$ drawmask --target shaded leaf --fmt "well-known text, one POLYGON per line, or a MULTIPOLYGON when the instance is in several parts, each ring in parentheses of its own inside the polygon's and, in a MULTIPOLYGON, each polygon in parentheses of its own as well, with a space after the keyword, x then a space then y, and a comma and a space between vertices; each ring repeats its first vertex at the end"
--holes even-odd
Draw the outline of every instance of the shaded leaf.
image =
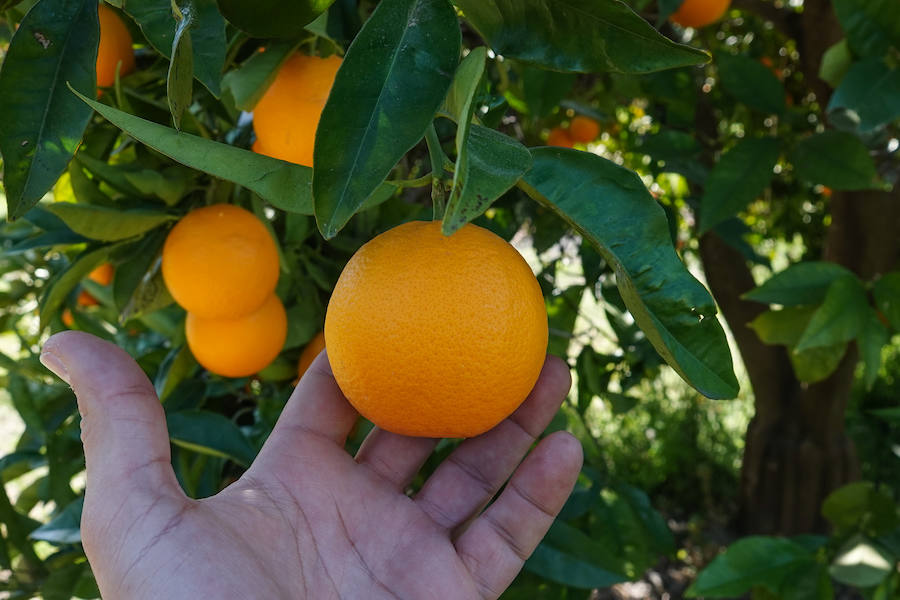
POLYGON ((723 53, 715 55, 718 67, 719 81, 725 90, 740 102, 754 109, 766 114, 782 114, 785 109, 785 96, 786 92, 783 84, 770 69, 757 60, 746 56, 723 53))
POLYGON ((542 542, 525 563, 524 569, 546 578, 569 586, 587 589, 610 586, 630 578, 622 572, 624 568, 621 558, 616 555, 615 549, 603 547, 592 540, 582 531, 561 521, 555 521, 542 542))
POLYGON ((47 193, 65 170, 77 147, 91 116, 90 112, 66 87, 67 82, 85 94, 96 94, 96 76, 95 67, 99 35, 98 6, 96 0, 40 0, 24 17, 10 43, 0 70, 0 152, 3 159, 3 183, 7 200, 7 214, 11 220, 22 216, 47 193))
POLYGON ((837 581, 844 584, 861 588, 874 587, 895 571, 896 557, 888 555, 883 549, 879 548, 870 541, 861 536, 855 536, 844 545, 833 560, 829 570, 832 577, 837 581))
POLYGON ((853 62, 853 57, 846 39, 842 39, 827 49, 823 55, 819 70, 819 77, 830 85, 835 89, 840 84, 853 62))
POLYGON ((829 130, 808 137, 798 143, 793 155, 793 162, 798 175, 810 182, 822 184, 836 190, 851 190, 875 188, 877 175, 875 165, 867 149, 856 136, 845 132, 829 130))
POLYGON ((900 50, 900 5, 894 0, 834 0, 834 9, 848 40, 850 46, 859 56, 883 56, 891 44, 900 50))
POLYGON ((302 34, 306 26, 327 9, 335 0, 294 0, 287 2, 280 0, 256 0, 252 3, 245 0, 217 0, 220 11, 231 24, 254 37, 269 38, 295 38, 302 34))
POLYGON ((537 64, 556 71, 644 73, 708 62, 709 56, 702 51, 676 43, 664 37, 620 0, 610 0, 602 2, 585 2, 581 0, 454 0, 466 18, 491 45, 497 54, 537 64))
POLYGON ((836 263, 824 261, 810 261, 794 264, 771 277, 760 286, 742 295, 743 299, 764 303, 790 306, 821 303, 824 299, 828 289, 835 280, 845 276, 852 275, 851 271, 836 263))
POLYGON ((31 539, 44 541, 56 544, 76 544, 81 542, 80 529, 80 523, 84 500, 82 495, 70 503, 49 522, 32 531, 29 535, 31 539))
POLYGON ((890 337, 889 332, 878 318, 876 311, 869 309, 864 325, 857 341, 861 359, 864 365, 863 379, 866 389, 871 389, 878 375, 881 364, 882 349, 889 341, 890 337))
MULTIPOLYGON (((194 22, 191 31, 191 48, 193 60, 193 74, 217 99, 220 94, 220 86, 226 53, 225 22, 217 8, 215 0, 192 0, 194 22)), ((137 23, 152 46, 167 59, 171 59, 177 24, 172 9, 171 0, 125 0, 123 8, 137 23)))
POLYGON ((212 456, 227 458, 247 468, 255 457, 256 451, 234 422, 217 413, 199 410, 193 410, 167 414, 167 422, 170 439, 177 446, 212 456))
POLYGON ((72 231, 91 239, 103 241, 118 241, 142 234, 164 223, 177 220, 176 216, 165 213, 140 209, 124 210, 91 205, 64 203, 47 204, 47 209, 61 218, 72 231))
MULTIPOLYGON (((191 103, 193 78, 193 54, 190 30, 193 23, 194 11, 192 3, 186 3, 176 14, 177 24, 172 44, 172 49, 167 78, 167 101, 175 128, 181 130, 182 116, 191 103)), ((173 4, 173 8, 177 8, 177 4, 173 4)))
POLYGON ((876 305, 895 331, 900 331, 900 272, 896 271, 885 275, 875 282, 873 288, 873 294, 876 305))
POLYGON ((68 268, 51 279, 44 290, 39 303, 39 309, 41 328, 45 327, 61 307, 67 295, 95 268, 105 261, 111 252, 116 249, 119 245, 107 245, 99 248, 87 250, 81 254, 68 268))
POLYGON ((314 155, 313 193, 317 225, 325 238, 333 237, 383 181, 400 158, 421 140, 450 87, 460 51, 460 33, 455 13, 447 0, 382 0, 348 50, 321 115, 318 131, 328 131, 328 136, 316 136, 314 155))
POLYGON ((806 329, 797 344, 796 351, 801 352, 812 348, 835 345, 853 340, 862 331, 869 309, 865 289, 855 276, 844 276, 834 281, 830 286, 823 302, 814 312, 806 329))
POLYGON ((773 170, 780 153, 780 144, 776 138, 747 138, 740 141, 723 155, 708 176, 702 202, 700 225, 701 232, 705 232, 743 209, 760 195, 769 184, 773 176, 773 170))
POLYGON ((661 356, 691 385, 705 395, 715 398, 731 398, 737 394, 738 388, 725 335, 716 318, 716 308, 709 293, 684 267, 673 248, 664 211, 654 200, 635 173, 592 154, 569 149, 538 148, 532 150, 533 165, 520 184, 534 198, 555 211, 598 249, 608 264, 615 269, 617 283, 625 302, 636 321, 661 356))

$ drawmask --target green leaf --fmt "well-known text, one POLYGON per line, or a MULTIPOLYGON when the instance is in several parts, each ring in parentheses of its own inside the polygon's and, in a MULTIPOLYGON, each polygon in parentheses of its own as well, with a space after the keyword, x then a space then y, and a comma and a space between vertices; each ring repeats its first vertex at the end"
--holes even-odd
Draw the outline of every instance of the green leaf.
POLYGON ((25 15, 11 41, 0 70, 0 151, 3 159, 3 183, 7 200, 7 213, 10 219, 21 217, 49 191, 62 173, 75 152, 91 116, 90 112, 66 87, 66 81, 84 93, 92 95, 96 94, 96 76, 95 67, 99 35, 97 0, 41 0, 25 15))
POLYGON ((861 588, 874 587, 895 571, 897 558, 889 554, 866 539, 862 536, 856 536, 848 541, 840 550, 829 568, 830 575, 837 581, 844 584, 861 588))
POLYGON ((140 281, 131 295, 121 313, 120 320, 123 323, 133 318, 143 317, 168 306, 174 302, 163 280, 161 269, 161 261, 154 261, 150 270, 140 281))
POLYGON ((873 288, 873 294, 875 301, 877 307, 885 317, 895 331, 900 331, 900 270, 886 274, 875 282, 873 288))
POLYGON ((84 498, 83 495, 70 503, 52 519, 47 523, 28 534, 31 539, 44 541, 56 544, 76 544, 81 542, 80 527, 84 498))
POLYGON ((850 116, 851 120, 857 123, 859 132, 869 132, 900 117, 900 68, 890 68, 881 58, 871 58, 853 64, 832 96, 828 106, 829 114, 839 110, 850 116))
POLYGON ((749 107, 766 114, 782 114, 785 109, 785 89, 782 83, 771 70, 759 61, 746 56, 723 53, 715 55, 718 68, 719 80, 724 89, 736 99, 749 107))
POLYGON ((824 380, 835 371, 846 353, 848 344, 843 342, 835 345, 812 348, 801 352, 791 351, 790 358, 795 374, 800 381, 806 383, 815 383, 824 380))
POLYGON ((68 268, 52 278, 44 290, 39 303, 40 325, 42 329, 49 323, 51 318, 58 312, 68 294, 77 285, 95 268, 105 261, 111 252, 116 249, 119 245, 108 245, 99 248, 87 250, 81 254, 68 268))
POLYGON ((442 223, 442 232, 448 236, 480 215, 498 198, 512 187, 531 166, 532 159, 528 149, 515 140, 495 130, 473 124, 462 157, 458 162, 454 177, 454 190, 451 194, 442 223))
POLYGON ((154 211, 136 209, 126 210, 98 206, 67 203, 56 203, 47 205, 47 209, 59 217, 75 232, 88 238, 103 241, 118 241, 139 235, 164 223, 177 220, 176 216, 154 211))
POLYGON ((793 156, 794 165, 798 175, 810 182, 822 184, 836 190, 852 190, 877 188, 876 181, 877 174, 875 165, 867 149, 859 139, 850 133, 829 130, 808 137, 798 143, 793 156))
MULTIPOLYGON (((226 54, 225 22, 217 8, 215 0, 192 0, 193 14, 193 23, 191 31, 191 47, 193 59, 193 74, 217 99, 220 94, 220 87, 226 54)), ((172 9, 171 0, 128 0, 124 4, 124 10, 135 20, 154 49, 168 59, 171 59, 177 24, 172 9)))
POLYGON ((303 214, 312 214, 311 188, 310 183, 311 169, 210 140, 184 133, 131 115, 81 96, 82 100, 112 123, 146 145, 183 164, 209 174, 246 187, 274 206, 283 210, 303 214))
POLYGON ((128 258, 117 266, 116 272, 113 281, 113 301, 119 312, 123 312, 147 273, 158 259, 167 234, 166 230, 160 229, 142 238, 123 252, 128 258))
POLYGON ((169 108, 175 128, 180 130, 182 117, 185 111, 190 106, 192 97, 193 71, 193 54, 190 30, 193 24, 194 12, 192 3, 186 3, 176 14, 177 24, 172 44, 172 49, 167 78, 167 99, 169 108))
POLYGON ((809 306, 789 306, 783 309, 775 311, 767 311, 761 314, 748 324, 756 333, 760 340, 769 345, 783 345, 791 347, 795 346, 806 329, 816 308, 809 306))
POLYGON ((563 73, 535 67, 528 65, 523 65, 521 73, 523 100, 527 106, 528 112, 533 118, 540 118, 549 114, 569 93, 576 80, 576 75, 572 73, 563 73))
POLYGON ((894 0, 834 0, 834 10, 846 34, 850 46, 856 54, 864 57, 884 55, 891 44, 900 50, 900 5, 894 0))
MULTIPOLYGON (((474 107, 474 98, 485 69, 486 47, 480 46, 471 51, 460 63, 456 70, 453 81, 444 101, 444 106, 448 112, 457 123, 457 130, 455 138, 455 144, 457 155, 461 157, 465 152, 464 150, 472 120, 474 107)), ((454 177, 454 190, 457 183, 456 177, 454 177)))
POLYGON ((744 208, 761 194, 769 184, 773 176, 773 170, 780 154, 780 143, 776 138, 744 138, 722 156, 709 175, 703 196, 700 223, 700 232, 706 232, 744 208))
POLYGON ((801 545, 791 540, 773 537, 751 536, 739 540, 730 546, 699 573, 696 580, 686 593, 686 597, 731 598, 741 596, 756 586, 761 586, 776 594, 784 579, 801 568, 812 568, 815 564, 815 555, 801 545))
POLYGON ((868 309, 865 323, 859 335, 858 344, 861 359, 864 365, 863 381, 867 390, 871 389, 878 375, 882 360, 882 348, 889 342, 890 336, 888 330, 880 321, 876 311, 868 309))
POLYGON ((498 54, 536 64, 556 71, 644 73, 708 62, 709 56, 702 51, 673 42, 663 36, 621 1, 585 2, 581 0, 454 0, 467 19, 498 54))
POLYGON ((255 457, 256 451, 235 423, 220 414, 201 410, 191 410, 167 414, 167 422, 170 439, 177 446, 212 456, 227 458, 244 467, 248 467, 255 457))
POLYGON ((711 296, 682 264, 673 248, 664 211, 654 200, 637 174, 595 155, 570 149, 538 148, 532 150, 533 166, 520 183, 529 195, 556 212, 599 250, 606 262, 615 269, 619 290, 635 320, 659 353, 689 384, 710 398, 732 398, 737 394, 738 388, 725 335, 716 318, 716 310, 711 296))
POLYGON ((245 0, 217 0, 220 11, 231 24, 254 37, 267 38, 296 38, 302 34, 305 27, 328 8, 335 0, 292 0, 288 3, 281 0, 256 0, 252 3, 245 0))
POLYGON ((840 533, 858 530, 862 527, 870 527, 870 532, 874 535, 885 533, 895 528, 898 524, 896 506, 891 496, 877 489, 873 483, 866 481, 860 481, 845 485, 831 493, 822 504, 821 513, 840 533))
POLYGON ((602 587, 608 587, 629 579, 623 572, 624 568, 622 558, 616 554, 615 549, 605 547, 597 543, 580 530, 561 521, 555 521, 547 533, 544 539, 529 559, 525 562, 524 569, 546 578, 569 586, 587 589, 602 587))
POLYGON ((853 273, 847 269, 835 263, 823 261, 811 261, 807 262, 796 263, 771 277, 760 286, 744 294, 741 298, 762 303, 790 306, 821 303, 824 299, 828 289, 835 280, 853 273))
POLYGON ((455 12, 447 0, 382 0, 348 50, 322 113, 318 130, 329 134, 316 136, 314 155, 313 194, 317 224, 324 237, 332 238, 384 180, 401 157, 420 141, 449 89, 460 53, 460 33, 455 12))
POLYGON ((807 327, 796 346, 797 352, 819 347, 841 344, 855 339, 863 329, 869 309, 866 292, 860 281, 855 276, 849 275, 835 280, 830 286, 823 302, 813 314, 807 327))
POLYGON ((266 47, 266 52, 256 52, 239 67, 226 73, 222 82, 223 88, 230 91, 238 109, 251 112, 255 106, 275 78, 279 69, 284 62, 296 49, 298 44, 295 40, 285 42, 275 42, 266 47))
POLYGON ((850 67, 853 61, 853 57, 846 39, 844 38, 827 49, 823 55, 819 70, 819 77, 826 82, 833 88, 837 88, 843 79, 850 67))

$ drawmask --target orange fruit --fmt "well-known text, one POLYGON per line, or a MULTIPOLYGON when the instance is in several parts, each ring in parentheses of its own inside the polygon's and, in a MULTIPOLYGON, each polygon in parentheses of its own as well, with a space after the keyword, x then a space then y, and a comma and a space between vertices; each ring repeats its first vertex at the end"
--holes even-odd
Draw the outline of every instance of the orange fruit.
POLYGON ((574 146, 574 141, 568 131, 558 127, 551 129, 547 139, 547 145, 571 148, 574 146))
POLYGON ((187 341, 193 355, 201 365, 211 372, 228 377, 241 377, 253 374, 263 369, 277 357, 283 346, 287 335, 287 318, 282 302, 272 293, 258 310, 235 318, 203 318, 188 312, 185 327, 187 341))
POLYGON ((61 321, 66 327, 71 328, 74 324, 74 318, 72 313, 70 309, 66 308, 63 312, 61 316, 61 321))
POLYGON ((313 361, 321 352, 325 347, 325 342, 324 333, 320 330, 304 348, 298 360, 298 379, 302 377, 313 361))
POLYGON ((706 26, 713 23, 722 17, 728 8, 731 0, 685 0, 677 11, 670 16, 670 20, 684 27, 688 27, 697 28, 706 26))
POLYGON ((121 77, 133 71, 135 67, 135 60, 132 45, 133 41, 131 35, 126 26, 115 11, 104 3, 100 3, 99 8, 100 38, 96 66, 97 87, 108 87, 114 85, 117 66, 121 63, 119 73, 121 77))
POLYGON ((277 283, 279 271, 279 260, 277 248, 267 229, 254 214, 237 206, 226 204, 217 204, 194 210, 181 219, 168 235, 162 253, 162 271, 164 280, 174 299, 189 312, 204 318, 229 318, 248 314, 259 308, 273 292, 277 283))
POLYGON ((586 143, 594 140, 599 136, 600 130, 599 124, 593 118, 580 115, 572 119, 569 129, 570 137, 576 142, 586 143))
POLYGON ((342 62, 338 56, 332 56, 324 59, 295 53, 281 66, 275 79, 254 108, 253 124, 257 139, 253 146, 255 152, 302 165, 312 166, 315 136, 321 113, 332 87, 336 73, 342 62))
POLYGON ((339 387, 352 405, 364 416, 383 429, 405 435, 432 437, 471 437, 487 431, 513 412, 531 391, 543 366, 548 338, 547 316, 541 289, 528 264, 511 245, 488 230, 469 224, 449 237, 442 235, 440 222, 410 222, 391 229, 368 242, 353 255, 338 280, 327 309, 325 333, 330 364, 339 387))
MULTIPOLYGON (((97 267, 88 275, 88 279, 97 283, 102 286, 106 286, 110 284, 113 278, 114 270, 110 263, 104 263, 97 267)), ((82 306, 95 306, 100 303, 86 290, 82 290, 78 296, 77 303, 82 306)))

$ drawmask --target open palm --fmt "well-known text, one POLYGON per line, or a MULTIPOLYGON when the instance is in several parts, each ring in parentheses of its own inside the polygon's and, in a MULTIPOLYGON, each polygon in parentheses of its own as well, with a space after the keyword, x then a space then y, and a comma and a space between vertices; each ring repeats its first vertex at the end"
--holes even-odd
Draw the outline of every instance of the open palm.
POLYGON ((83 544, 105 599, 182 598, 442 599, 497 598, 513 579, 548 528, 570 492, 581 465, 581 446, 567 433, 550 434, 518 465, 569 390, 568 369, 560 359, 549 358, 531 395, 512 416, 487 433, 464 442, 439 466, 415 497, 405 494, 407 487, 436 444, 436 440, 395 435, 375 428, 354 458, 342 447, 358 416, 340 392, 332 376, 324 353, 317 358, 294 392, 259 456, 242 478, 212 498, 191 501, 181 490, 170 465, 170 449, 163 410, 147 377, 127 354, 113 345, 81 332, 65 332, 52 337, 43 348, 42 361, 72 386, 78 398, 87 468, 86 498, 82 522, 83 544), (494 503, 481 512, 508 478, 508 484, 494 503))

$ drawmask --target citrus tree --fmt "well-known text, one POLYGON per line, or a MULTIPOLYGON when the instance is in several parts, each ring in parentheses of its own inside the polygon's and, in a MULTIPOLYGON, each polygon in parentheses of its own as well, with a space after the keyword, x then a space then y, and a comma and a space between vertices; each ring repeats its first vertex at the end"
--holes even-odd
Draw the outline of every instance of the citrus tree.
MULTIPOLYGON (((675 552, 673 536, 645 493, 612 471, 590 415, 601 402, 619 413, 633 408, 648 382, 669 369, 706 399, 733 399, 740 391, 720 317, 726 320, 744 364, 757 411, 747 433, 740 499, 743 532, 793 534, 823 530, 820 507, 831 492, 860 476, 860 463, 845 430, 844 413, 855 381, 871 387, 879 382, 882 350, 900 327, 899 199, 891 187, 898 175, 900 7, 888 1, 847 0, 792 2, 693 0, 559 2, 554 0, 302 0, 295 2, 185 1, 5 0, 0 78, 0 143, 8 222, 3 228, 5 325, 17 342, 3 362, 4 382, 27 428, 0 465, 3 481, 26 480, 15 499, 0 494, 0 566, 11 573, 9 590, 48 597, 96 597, 97 590, 78 544, 83 464, 74 398, 38 364, 39 345, 48 332, 77 327, 128 349, 150 376, 165 407, 177 478, 190 496, 208 497, 241 476, 270 432, 294 381, 321 347, 326 309, 344 266, 367 240, 416 219, 459 241, 472 222, 518 244, 532 259, 549 319, 549 352, 568 358, 578 383, 549 431, 567 428, 582 440, 587 461, 577 490, 507 596, 564 598, 638 577, 661 556, 675 552), (216 288, 215 273, 238 273, 230 287, 216 288), (684 264, 705 275, 711 295, 684 264), (244 243, 256 249, 244 264, 244 243)), ((843 520, 840 543, 755 538, 725 554, 697 583, 696 594, 730 596, 762 584, 775 594, 795 594, 793 573, 809 573, 818 597, 828 597, 831 575, 863 587, 897 585, 889 567, 862 581, 825 568, 864 542, 896 533, 896 506, 859 483, 842 497, 890 515, 876 532, 843 520), (744 576, 746 564, 771 566, 756 580, 744 576)), ((473 289, 498 258, 485 249, 467 287, 424 297, 434 312, 397 319, 461 335, 490 327, 494 320, 441 318, 473 289)), ((391 265, 405 257, 397 241, 379 286, 365 292, 390 312, 391 265)), ((359 325, 339 332, 352 338, 366 335, 366 318, 351 291, 334 294, 359 325)), ((441 442, 413 489, 456 444, 441 442)), ((429 350, 411 327, 399 331, 416 352, 429 350)), ((361 423, 349 446, 357 449, 371 425, 361 423)), ((438 269, 449 273, 457 261, 452 253, 438 269)), ((879 540, 885 565, 898 560, 879 540)))

